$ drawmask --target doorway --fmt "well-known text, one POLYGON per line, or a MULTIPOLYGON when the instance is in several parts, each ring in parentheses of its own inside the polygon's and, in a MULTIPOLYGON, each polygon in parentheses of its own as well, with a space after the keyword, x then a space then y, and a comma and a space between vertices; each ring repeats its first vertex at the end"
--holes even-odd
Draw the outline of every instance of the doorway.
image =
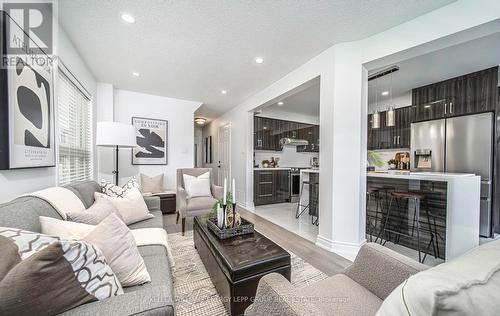
POLYGON ((223 185, 225 178, 230 179, 231 177, 231 131, 231 127, 230 123, 226 124, 226 125, 219 127, 218 132, 218 185, 223 185))

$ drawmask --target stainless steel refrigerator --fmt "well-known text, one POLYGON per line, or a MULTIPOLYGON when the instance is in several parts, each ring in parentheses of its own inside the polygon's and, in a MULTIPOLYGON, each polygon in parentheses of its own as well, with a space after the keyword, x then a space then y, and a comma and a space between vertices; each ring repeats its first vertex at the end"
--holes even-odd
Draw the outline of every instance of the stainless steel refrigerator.
POLYGON ((481 176, 480 230, 480 236, 491 237, 492 192, 493 174, 492 170, 493 152, 493 132, 494 120, 493 113, 485 113, 416 123, 411 123, 411 153, 412 157, 411 170, 416 171, 446 172, 455 173, 471 173, 481 176), (423 163, 419 164, 419 160, 429 160, 428 164, 423 163))

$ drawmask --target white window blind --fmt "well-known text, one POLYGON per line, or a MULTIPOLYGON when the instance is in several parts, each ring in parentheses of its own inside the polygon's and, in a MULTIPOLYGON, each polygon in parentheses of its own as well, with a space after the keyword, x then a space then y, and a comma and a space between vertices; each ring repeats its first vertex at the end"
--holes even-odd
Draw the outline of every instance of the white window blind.
POLYGON ((90 98, 60 69, 58 79, 58 103, 59 149, 58 181, 60 185, 65 185, 75 181, 79 181, 92 179, 93 175, 92 129, 92 106, 90 98))

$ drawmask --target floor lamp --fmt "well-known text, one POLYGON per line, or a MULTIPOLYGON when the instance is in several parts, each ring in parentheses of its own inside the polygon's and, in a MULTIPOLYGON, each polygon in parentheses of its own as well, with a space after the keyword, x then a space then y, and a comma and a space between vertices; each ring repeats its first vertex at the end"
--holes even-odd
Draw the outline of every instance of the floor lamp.
POLYGON ((115 178, 115 184, 118 185, 119 175, 119 148, 132 148, 137 146, 136 137, 136 128, 132 125, 123 123, 107 121, 105 122, 98 122, 97 125, 96 141, 96 145, 102 147, 110 147, 115 148, 116 154, 115 169, 112 173, 114 174, 115 178))

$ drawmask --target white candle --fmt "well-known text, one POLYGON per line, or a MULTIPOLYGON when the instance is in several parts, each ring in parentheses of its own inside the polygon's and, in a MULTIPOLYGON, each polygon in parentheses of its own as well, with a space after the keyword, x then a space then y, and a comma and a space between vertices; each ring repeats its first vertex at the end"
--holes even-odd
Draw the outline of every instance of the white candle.
POLYGON ((223 205, 227 205, 226 201, 227 191, 227 178, 224 178, 224 189, 223 193, 224 191, 223 196, 223 205))
POLYGON ((232 184, 232 192, 233 204, 236 204, 236 193, 235 180, 233 177, 232 184))

